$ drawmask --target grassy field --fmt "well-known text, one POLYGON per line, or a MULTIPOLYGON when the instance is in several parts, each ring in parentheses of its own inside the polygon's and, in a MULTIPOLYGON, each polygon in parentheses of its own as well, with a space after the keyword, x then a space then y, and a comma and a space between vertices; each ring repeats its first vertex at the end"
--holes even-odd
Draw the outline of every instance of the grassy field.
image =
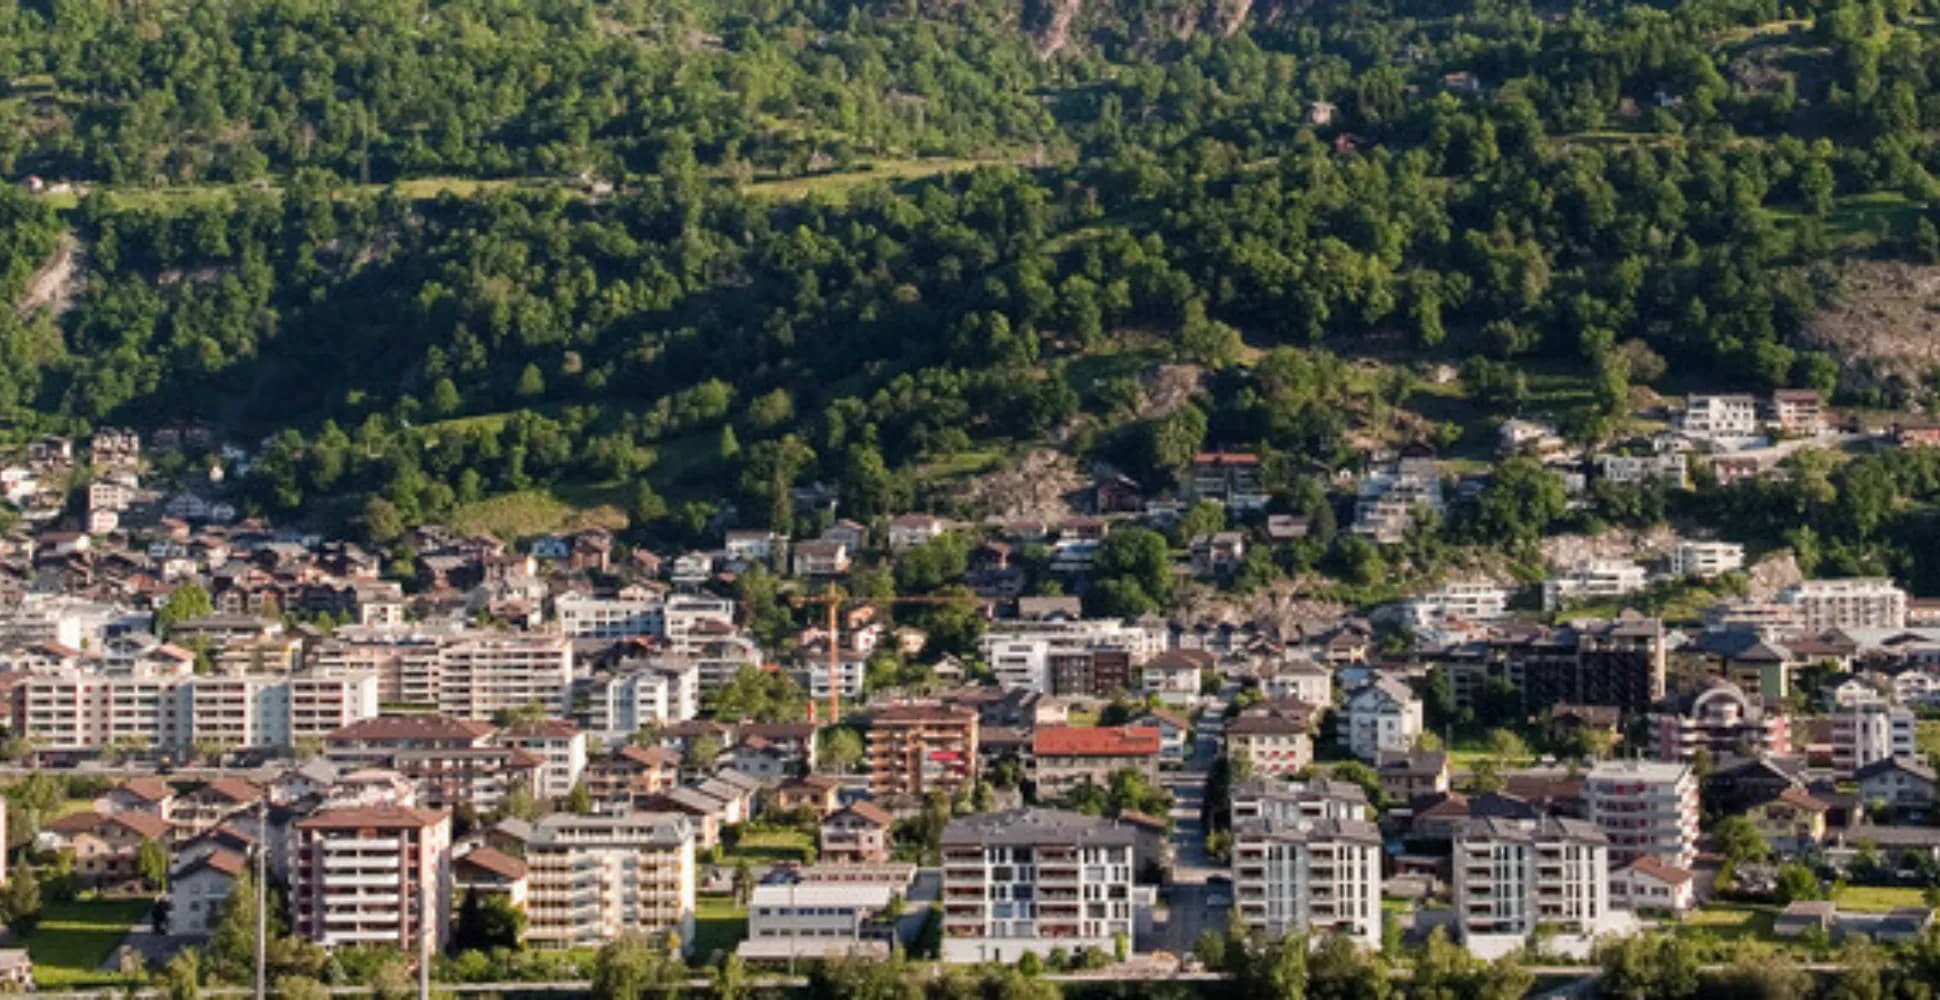
POLYGON ((626 521, 622 512, 611 508, 586 509, 569 504, 544 490, 529 490, 496 496, 456 507, 449 521, 451 529, 465 533, 488 533, 502 540, 515 540, 556 531, 592 526, 623 527, 626 521))
POLYGON ((33 962, 35 977, 40 987, 114 983, 121 981, 118 975, 100 970, 102 965, 109 960, 132 925, 146 917, 152 907, 152 899, 96 900, 47 904, 41 922, 25 941, 33 962))
POLYGON ((1768 942, 1781 941, 1773 932, 1775 911, 1772 907, 1740 904, 1718 903, 1694 911, 1681 923, 1668 926, 1678 936, 1705 937, 1720 940, 1758 940, 1768 942))
MULTIPOLYGON (((1920 207, 1899 192, 1884 191, 1837 197, 1825 221, 1824 230, 1829 243, 1851 249, 1875 245, 1881 233, 1890 234, 1910 224, 1920 207)), ((1771 218, 1780 229, 1789 229, 1797 225, 1803 214, 1795 208, 1770 209, 1771 218)))
POLYGON ((693 956, 697 961, 706 962, 716 950, 732 951, 747 934, 747 911, 737 906, 730 895, 702 895, 697 898, 693 956))
POLYGON ((989 164, 985 161, 957 158, 937 158, 894 161, 880 161, 864 164, 855 169, 797 177, 756 179, 743 186, 742 190, 751 195, 785 201, 795 201, 817 196, 839 201, 855 188, 869 183, 911 180, 970 170, 989 164))
POLYGON ((814 844, 813 839, 800 831, 783 830, 744 833, 733 849, 727 853, 725 865, 730 868, 739 860, 744 858, 757 867, 788 861, 805 861, 814 844))
POLYGON ((1834 899, 1840 909, 1861 912, 1883 912, 1900 908, 1924 908, 1928 905, 1925 901, 1923 892, 1920 888, 1908 887, 1844 886, 1835 894, 1834 899))

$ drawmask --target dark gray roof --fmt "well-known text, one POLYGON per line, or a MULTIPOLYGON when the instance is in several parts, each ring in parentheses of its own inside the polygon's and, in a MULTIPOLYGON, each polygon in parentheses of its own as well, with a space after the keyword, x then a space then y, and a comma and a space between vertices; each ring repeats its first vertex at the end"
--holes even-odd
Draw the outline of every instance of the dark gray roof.
POLYGON ((1908 757, 1892 757, 1875 761, 1855 771, 1855 778, 1862 781, 1872 776, 1893 771, 1900 771, 1923 780, 1930 784, 1936 782, 1936 770, 1924 762, 1908 757))
POLYGON ((1517 819, 1495 816, 1485 816, 1471 819, 1465 824, 1460 835, 1464 837, 1522 842, 1545 840, 1566 839, 1585 844, 1607 844, 1607 837, 1597 826, 1585 821, 1563 817, 1543 816, 1532 819, 1517 819))
POLYGON ((1026 808, 991 814, 974 815, 953 820, 944 828, 942 846, 1050 845, 1109 846, 1133 846, 1137 831, 1113 820, 1057 809, 1026 808))
POLYGON ((1348 841, 1377 846, 1382 843, 1379 828, 1373 823, 1363 820, 1335 819, 1290 819, 1254 818, 1241 821, 1234 826, 1233 833, 1236 840, 1269 840, 1286 843, 1298 843, 1348 841))

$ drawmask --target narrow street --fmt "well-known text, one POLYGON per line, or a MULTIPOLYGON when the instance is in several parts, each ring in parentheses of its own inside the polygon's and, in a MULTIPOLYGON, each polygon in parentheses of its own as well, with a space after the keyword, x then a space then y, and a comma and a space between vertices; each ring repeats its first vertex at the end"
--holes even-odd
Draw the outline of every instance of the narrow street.
POLYGON ((1201 814, 1209 772, 1219 747, 1221 720, 1225 702, 1222 697, 1209 706, 1195 734, 1194 743, 1184 769, 1164 773, 1161 780, 1173 796, 1173 864, 1171 880, 1164 890, 1168 916, 1157 925, 1151 947, 1184 956, 1190 954, 1193 944, 1204 930, 1224 927, 1230 902, 1230 885, 1212 879, 1225 877, 1227 868, 1212 863, 1205 850, 1205 831, 1201 814))

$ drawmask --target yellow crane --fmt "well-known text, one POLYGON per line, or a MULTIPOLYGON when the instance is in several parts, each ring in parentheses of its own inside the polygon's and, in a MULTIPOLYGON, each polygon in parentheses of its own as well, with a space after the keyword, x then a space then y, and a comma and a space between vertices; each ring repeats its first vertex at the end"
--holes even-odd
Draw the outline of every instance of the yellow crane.
MULTIPOLYGON (((791 595, 790 603, 798 606, 819 605, 826 609, 828 637, 828 653, 829 713, 827 723, 833 725, 840 721, 841 677, 841 652, 839 638, 841 611, 846 606, 859 606, 909 604, 970 605, 981 603, 982 599, 974 594, 926 595, 896 595, 884 598, 854 597, 843 592, 838 588, 833 587, 814 595, 791 595)), ((814 704, 811 698, 810 707, 811 722, 814 715, 814 704)))

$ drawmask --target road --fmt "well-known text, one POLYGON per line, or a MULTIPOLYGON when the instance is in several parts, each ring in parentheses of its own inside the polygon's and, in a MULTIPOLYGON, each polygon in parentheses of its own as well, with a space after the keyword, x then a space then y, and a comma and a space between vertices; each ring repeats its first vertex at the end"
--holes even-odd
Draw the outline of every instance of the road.
MULTIPOLYGON (((1167 918, 1155 927, 1152 941, 1140 943, 1143 950, 1162 950, 1185 956, 1204 930, 1224 928, 1230 904, 1230 886, 1218 882, 1208 886, 1209 879, 1226 876, 1227 868, 1213 863, 1205 851, 1205 830, 1201 814, 1210 767, 1219 750, 1219 735, 1205 731, 1203 722, 1182 770, 1163 772, 1161 781, 1172 794, 1173 860, 1171 880, 1162 893, 1167 905, 1167 918)), ((1225 704, 1223 697, 1210 706, 1202 719, 1218 720, 1225 704)))

